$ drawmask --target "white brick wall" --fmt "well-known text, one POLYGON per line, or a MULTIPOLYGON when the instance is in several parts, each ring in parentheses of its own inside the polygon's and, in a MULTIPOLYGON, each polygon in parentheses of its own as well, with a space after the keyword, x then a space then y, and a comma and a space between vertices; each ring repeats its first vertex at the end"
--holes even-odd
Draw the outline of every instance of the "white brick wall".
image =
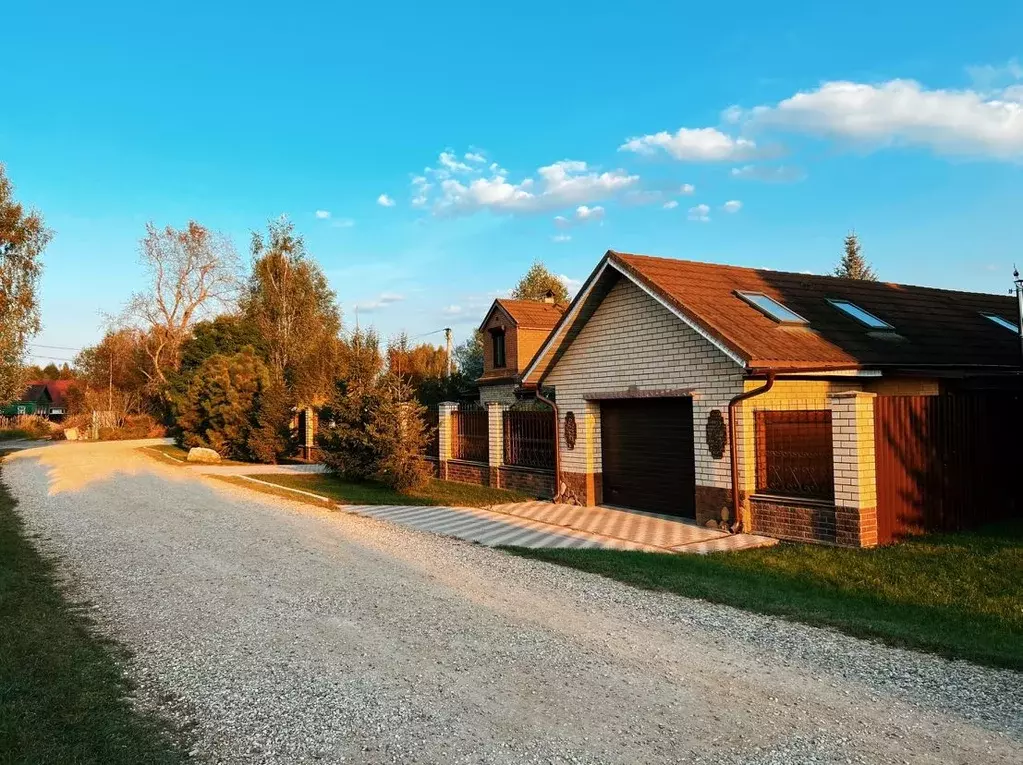
POLYGON ((696 475, 697 485, 730 487, 728 449, 721 459, 712 459, 706 445, 705 429, 709 411, 717 408, 727 420, 728 401, 743 390, 742 368, 625 277, 611 291, 545 381, 545 385, 555 386, 562 422, 566 412, 575 411, 579 438, 574 450, 567 450, 562 439, 562 470, 575 473, 599 472, 601 468, 599 405, 583 399, 584 394, 624 392, 634 386, 639 391, 693 389, 696 475))

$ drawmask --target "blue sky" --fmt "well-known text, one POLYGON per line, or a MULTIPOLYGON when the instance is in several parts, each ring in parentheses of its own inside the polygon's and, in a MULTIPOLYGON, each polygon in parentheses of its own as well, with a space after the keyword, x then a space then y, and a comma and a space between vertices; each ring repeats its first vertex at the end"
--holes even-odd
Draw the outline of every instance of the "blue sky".
POLYGON ((1016 2, 928 3, 598 3, 426 3, 186 2, 172 4, 25 2, 5 10, 5 93, 0 108, 0 154, 21 200, 40 209, 57 234, 46 255, 43 345, 80 347, 100 337, 103 312, 116 312, 140 281, 135 250, 146 221, 182 226, 190 217, 230 235, 244 257, 250 232, 283 213, 292 218, 335 287, 349 325, 356 314, 388 335, 403 328, 415 336, 450 324, 464 338, 494 295, 507 291, 535 257, 572 280, 582 280, 607 248, 787 270, 827 272, 839 257, 844 234, 853 227, 883 279, 992 292, 1008 290, 1013 260, 1023 263, 1023 43, 1023 4, 1016 2))

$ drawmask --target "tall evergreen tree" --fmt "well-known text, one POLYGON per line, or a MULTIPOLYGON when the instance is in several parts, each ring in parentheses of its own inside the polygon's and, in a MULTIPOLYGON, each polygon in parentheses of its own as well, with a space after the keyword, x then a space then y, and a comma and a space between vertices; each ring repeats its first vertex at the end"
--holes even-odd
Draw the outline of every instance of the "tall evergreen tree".
POLYGON ((870 281, 877 281, 877 276, 862 254, 860 244, 856 232, 851 232, 845 237, 844 246, 844 253, 834 273, 835 276, 870 281))

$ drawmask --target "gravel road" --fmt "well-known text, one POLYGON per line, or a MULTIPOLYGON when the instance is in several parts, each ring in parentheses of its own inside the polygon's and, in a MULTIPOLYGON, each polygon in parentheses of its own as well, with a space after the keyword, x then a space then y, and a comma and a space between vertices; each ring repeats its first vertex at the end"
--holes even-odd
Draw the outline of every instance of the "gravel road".
POLYGON ((48 553, 56 555, 73 591, 95 602, 102 627, 135 651, 128 669, 140 682, 139 704, 175 716, 188 731, 197 761, 233 763, 985 763, 1023 763, 1023 676, 890 648, 820 630, 674 596, 645 592, 590 575, 358 516, 331 512, 239 488, 145 457, 128 444, 65 444, 11 455, 2 476, 20 502, 19 510, 48 553))

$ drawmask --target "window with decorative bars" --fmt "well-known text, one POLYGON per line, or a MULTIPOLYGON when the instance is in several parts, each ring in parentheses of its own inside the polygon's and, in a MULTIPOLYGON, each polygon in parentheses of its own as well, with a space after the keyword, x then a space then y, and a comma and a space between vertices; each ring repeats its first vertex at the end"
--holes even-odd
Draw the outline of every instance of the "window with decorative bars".
POLYGON ((756 493, 779 496, 825 500, 834 500, 834 479, 831 412, 827 410, 798 410, 776 411, 763 410, 755 412, 756 474, 756 493))

